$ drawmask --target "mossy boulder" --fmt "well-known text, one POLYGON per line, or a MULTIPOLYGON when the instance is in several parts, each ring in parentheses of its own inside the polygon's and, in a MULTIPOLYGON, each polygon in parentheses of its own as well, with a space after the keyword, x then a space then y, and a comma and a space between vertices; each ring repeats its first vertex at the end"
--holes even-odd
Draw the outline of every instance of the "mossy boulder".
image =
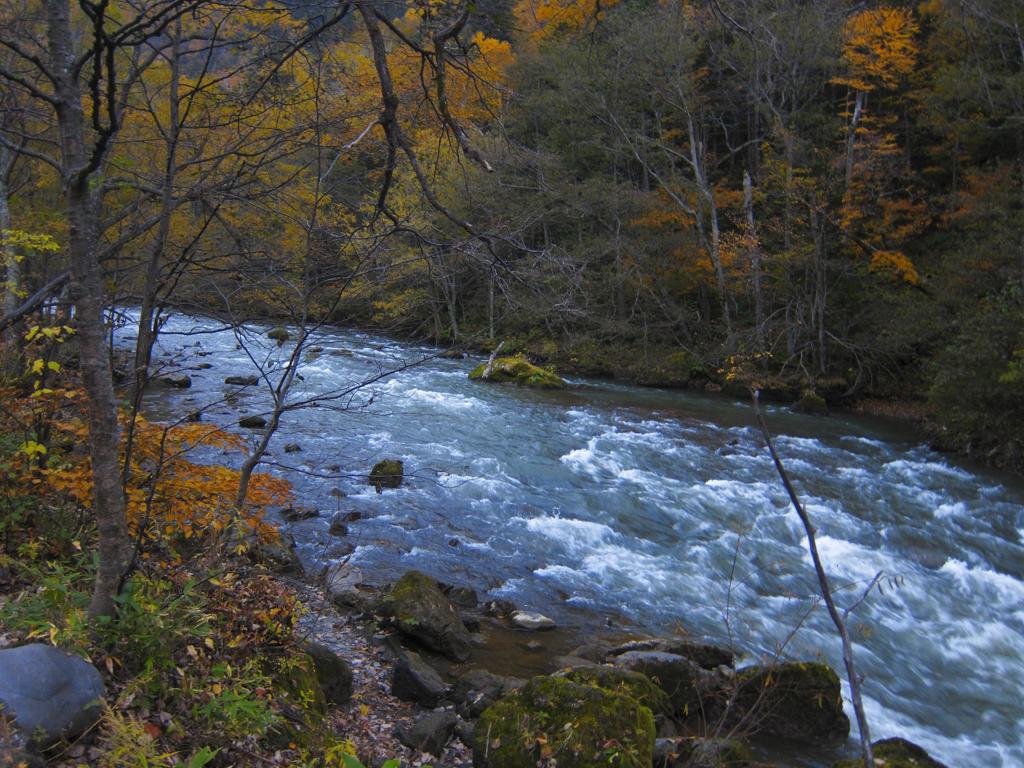
POLYGON ((752 764, 753 756, 749 747, 743 742, 735 739, 717 738, 694 738, 681 740, 676 747, 679 763, 687 768, 745 768, 752 764))
POLYGON ((749 715, 750 721, 759 733, 816 744, 844 739, 849 735, 850 721, 843 711, 840 681, 834 670, 827 664, 815 662, 786 662, 779 665, 747 668, 738 672, 735 678, 735 704, 729 718, 736 720, 749 715))
POLYGON ((798 411, 811 414, 824 414, 828 412, 828 407, 824 398, 811 389, 804 389, 799 399, 794 403, 793 408, 798 411))
POLYGON ((282 747, 292 743, 306 747, 320 737, 320 728, 327 711, 327 699, 318 677, 316 664, 312 656, 303 652, 294 652, 272 662, 268 671, 274 683, 275 695, 284 708, 285 716, 280 718, 271 735, 270 741, 272 745, 282 747))
POLYGON ((721 684, 718 676, 703 669, 696 663, 680 655, 659 651, 631 651, 617 656, 614 662, 617 667, 639 673, 654 682, 670 698, 673 715, 684 717, 697 715, 709 700, 715 697, 721 684))
MULTIPOLYGON (((891 738, 873 742, 872 747, 873 756, 876 768, 946 768, 946 766, 932 758, 924 749, 913 743, 901 738, 891 738)), ((855 758, 840 761, 835 763, 833 768, 860 768, 864 765, 862 758, 855 758)))
POLYGON ((639 383, 652 386, 683 387, 689 384, 694 380, 707 377, 706 367, 701 359, 688 350, 679 350, 662 355, 647 362, 638 360, 634 365, 634 374, 639 383))
POLYGON ((278 345, 281 345, 288 341, 291 337, 289 332, 284 326, 277 326, 268 331, 267 336, 278 343, 278 345))
POLYGON ((581 685, 588 685, 615 693, 623 693, 635 699, 655 714, 672 715, 673 709, 669 696, 658 686, 643 674, 620 668, 604 666, 577 666, 571 669, 559 672, 557 676, 581 685))
POLYGON ((500 357, 494 360, 490 373, 485 376, 489 363, 483 363, 476 367, 469 375, 470 380, 483 380, 491 382, 511 382, 523 386, 537 388, 560 389, 565 387, 565 382, 554 373, 531 363, 524 357, 520 355, 505 357, 500 357))
POLYGON ((435 580, 418 571, 409 571, 391 589, 384 598, 382 607, 397 630, 427 647, 457 661, 467 660, 472 644, 471 636, 462 621, 457 610, 444 594, 435 580))
POLYGON ((397 459, 385 459, 375 464, 368 476, 368 484, 372 485, 380 492, 383 488, 396 489, 400 487, 404 478, 404 465, 402 461, 397 459))
POLYGON ((483 712, 474 730, 474 767, 479 768, 535 768, 541 760, 555 762, 561 768, 651 768, 655 735, 654 717, 651 710, 628 695, 556 677, 536 677, 519 690, 511 692, 483 712))

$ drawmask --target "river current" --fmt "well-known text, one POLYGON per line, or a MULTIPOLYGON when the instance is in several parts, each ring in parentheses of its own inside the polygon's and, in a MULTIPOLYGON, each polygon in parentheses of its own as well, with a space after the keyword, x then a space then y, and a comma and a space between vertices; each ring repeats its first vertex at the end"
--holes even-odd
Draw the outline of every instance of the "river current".
MULTIPOLYGON (((567 391, 545 392, 468 381, 467 372, 480 361, 436 358, 438 350, 354 331, 327 329, 308 342, 325 350, 303 366, 290 400, 316 402, 284 415, 265 468, 291 480, 299 504, 322 515, 290 525, 304 560, 329 562, 340 541, 327 535, 333 512, 361 512, 364 519, 348 524, 353 564, 382 582, 413 567, 587 631, 613 627, 656 632, 685 630, 745 650, 750 660, 779 652, 791 658, 823 658, 841 670, 838 640, 818 599, 804 534, 754 425, 751 405, 722 398, 573 378, 567 391), (405 461, 406 481, 400 489, 376 493, 365 478, 375 461, 392 456, 405 461), (407 364, 411 366, 350 393, 350 387, 407 364), (302 451, 284 453, 286 443, 297 443, 302 451)), ((818 545, 844 606, 854 601, 878 571, 885 577, 850 619, 873 738, 899 735, 919 743, 949 766, 1024 766, 1024 484, 938 455, 894 425, 842 416, 813 417, 770 406, 766 413, 780 453, 818 529, 818 545)), ((163 373, 189 374, 191 389, 153 388, 145 406, 151 418, 175 418, 204 407, 203 420, 234 427, 239 417, 268 410, 267 386, 225 386, 225 376, 257 374, 256 364, 276 366, 292 349, 267 340, 265 326, 249 326, 240 335, 210 319, 177 315, 165 327, 155 358, 163 373)), ((116 344, 128 344, 134 331, 130 324, 116 333, 116 344)))

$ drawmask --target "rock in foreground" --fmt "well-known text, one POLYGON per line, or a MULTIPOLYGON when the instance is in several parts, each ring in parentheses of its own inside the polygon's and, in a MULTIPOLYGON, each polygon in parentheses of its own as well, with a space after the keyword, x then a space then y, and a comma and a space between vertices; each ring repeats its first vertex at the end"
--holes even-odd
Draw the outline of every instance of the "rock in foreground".
POLYGON ((374 486, 379 493, 383 488, 396 489, 400 487, 404 478, 404 465, 402 461, 397 459, 386 459, 375 464, 368 476, 368 484, 374 486))
POLYGON ((6 714, 14 717, 18 729, 37 746, 46 746, 60 739, 80 734, 95 724, 101 713, 101 700, 105 692, 101 675, 93 666, 81 658, 67 653, 60 649, 42 644, 32 644, 13 648, 0 650, 0 701, 6 714))
POLYGON ((417 571, 409 571, 398 581, 384 599, 384 607, 392 622, 399 631, 429 648, 457 661, 463 661, 468 658, 472 640, 456 609, 444 594, 435 580, 417 571))
POLYGON ((511 382, 524 386, 537 388, 560 389, 565 387, 565 382, 558 376, 552 372, 534 365, 521 356, 515 356, 498 358, 494 361, 489 374, 487 374, 488 363, 482 363, 469 374, 469 379, 493 382, 511 382))
POLYGON ((536 677, 519 690, 511 692, 483 713, 474 730, 474 767, 479 768, 533 768, 541 762, 565 768, 651 768, 655 734, 654 718, 650 710, 629 696, 555 677, 536 677))
POLYGON ((834 670, 826 664, 814 662, 787 662, 774 666, 748 668, 737 673, 736 707, 732 716, 739 718, 753 711, 759 733, 815 744, 843 739, 849 735, 850 722, 843 711, 840 682, 834 670))
MULTIPOLYGON (((946 768, 946 766, 932 758, 924 749, 909 741, 899 738, 891 738, 873 742, 872 750, 876 768, 946 768)), ((863 763, 861 758, 838 761, 833 768, 859 768, 863 763)))

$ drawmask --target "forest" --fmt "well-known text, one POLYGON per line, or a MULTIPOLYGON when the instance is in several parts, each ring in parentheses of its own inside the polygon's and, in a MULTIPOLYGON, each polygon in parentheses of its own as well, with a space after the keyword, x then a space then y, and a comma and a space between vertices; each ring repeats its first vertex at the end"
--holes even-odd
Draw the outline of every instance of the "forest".
MULTIPOLYGON (((366 747, 382 715, 368 693, 354 716, 331 708, 352 698, 352 674, 328 647, 294 639, 313 626, 307 590, 324 590, 332 609, 405 632, 450 661, 466 661, 447 641, 478 619, 423 640, 425 618, 402 618, 403 599, 456 611, 458 586, 402 579, 372 607, 347 574, 329 567, 319 586, 299 580, 302 565, 277 526, 314 518, 282 471, 275 435, 316 408, 344 413, 375 402, 371 387, 417 365, 489 354, 483 378, 498 364, 524 366, 535 384, 575 377, 720 397, 792 405, 794 413, 892 416, 938 452, 1018 482, 1024 451, 1024 6, 1005 0, 817 0, 0 0, 0 673, 15 674, 2 654, 30 642, 68 649, 96 664, 108 694, 99 722, 28 740, 0 711, 0 765, 200 766, 272 764, 356 768, 402 758, 393 742, 366 747), (419 364, 403 358, 310 395, 311 362, 373 355, 373 348, 323 350, 336 328, 419 346, 419 364), (188 343, 218 350, 197 366, 242 389, 201 405, 184 400, 194 381, 161 345, 180 316, 208 318, 188 343), (213 417, 252 386, 264 392, 260 415, 224 427, 213 417), (150 413, 156 391, 180 407, 172 419, 150 413), (238 350, 252 365, 238 372, 223 362, 238 350), (325 681, 348 674, 347 695, 325 681)), ((647 724, 601 742, 601 759, 584 759, 589 710, 567 724, 560 748, 551 729, 464 738, 465 748, 442 759, 479 768, 753 765, 744 740, 758 733, 821 745, 849 732, 837 676, 822 663, 750 667, 709 683, 736 655, 662 639, 649 647, 604 646, 597 662, 649 651, 684 658, 694 700, 661 688, 666 671, 596 683, 577 671, 573 687, 629 689, 633 709, 595 715, 647 724), (840 706, 816 732, 798 732, 779 712, 806 705, 804 685, 840 706), (658 757, 647 742, 655 733, 677 749, 658 757), (796 705, 778 689, 780 679, 799 691, 796 705), (526 738, 521 755, 499 749, 526 738)), ((565 697, 563 678, 534 679, 519 693, 446 724, 448 737, 471 720, 501 732, 533 705, 565 697)), ((937 566, 1003 569, 1017 546, 1009 516, 991 561, 949 556, 937 566)), ((912 743, 890 738, 880 765, 940 765, 912 743)), ((385 499, 403 483, 401 462, 370 472, 368 486, 385 499)), ((902 576, 881 571, 851 581, 865 591, 844 616, 882 584, 899 589, 902 576)), ((523 612, 493 600, 480 605, 507 623, 523 612)), ((800 764, 825 765, 854 754, 836 747, 800 764)), ((397 653, 421 688, 426 672, 397 653)))

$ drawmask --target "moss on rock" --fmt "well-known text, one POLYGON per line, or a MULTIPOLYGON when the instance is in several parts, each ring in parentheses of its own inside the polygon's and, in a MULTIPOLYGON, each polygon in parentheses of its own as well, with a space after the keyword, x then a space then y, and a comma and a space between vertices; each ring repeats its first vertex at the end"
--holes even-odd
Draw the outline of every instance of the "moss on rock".
POLYGON ((327 711, 327 699, 318 678, 315 661, 308 653, 295 652, 281 658, 271 664, 269 673, 274 682, 275 693, 279 701, 285 704, 285 716, 280 719, 271 736, 271 743, 280 746, 291 744, 307 746, 320 738, 320 728, 327 711))
POLYGON ((776 666, 748 668, 737 673, 736 680, 737 687, 733 717, 739 718, 750 714, 758 732, 811 743, 817 743, 847 738, 851 724, 843 711, 840 682, 834 670, 828 664, 813 662, 787 662, 776 666))
POLYGON ((812 389, 804 389, 800 397, 794 404, 794 409, 802 412, 814 414, 822 414, 827 413, 828 409, 826 401, 812 389))
POLYGON ((395 489, 400 487, 404 478, 404 465, 402 461, 397 459, 385 459, 374 465, 368 476, 368 484, 375 486, 379 492, 383 488, 395 489))
POLYGON ((520 355, 498 358, 494 361, 490 374, 484 377, 488 363, 483 363, 478 366, 468 375, 471 380, 484 380, 492 382, 511 382, 524 386, 538 388, 559 389, 565 387, 565 382, 553 372, 534 365, 520 355))
POLYGON ((457 661, 463 661, 468 657, 471 644, 471 638, 456 609, 444 594, 435 580, 418 571, 409 571, 396 583, 385 597, 383 607, 398 630, 429 648, 457 661))
POLYGON ((275 341, 280 345, 286 342, 291 338, 288 330, 282 326, 277 326, 268 331, 267 336, 271 339, 275 341))
POLYGON ((586 666, 561 672, 556 675, 581 685, 588 685, 612 692, 625 694, 633 698, 656 714, 673 715, 673 708, 668 694, 646 676, 638 672, 613 667, 599 666, 586 666))
POLYGON ((534 768, 541 760, 556 762, 559 768, 651 768, 656 727, 652 712, 631 696, 557 677, 536 677, 519 690, 512 692, 484 711, 474 730, 474 765, 478 768, 534 768))
MULTIPOLYGON (((876 768, 946 768, 943 764, 932 758, 924 749, 913 743, 901 738, 891 738, 873 742, 872 747, 873 756, 876 768)), ((859 758, 838 761, 832 768, 862 768, 863 760, 859 758)))

